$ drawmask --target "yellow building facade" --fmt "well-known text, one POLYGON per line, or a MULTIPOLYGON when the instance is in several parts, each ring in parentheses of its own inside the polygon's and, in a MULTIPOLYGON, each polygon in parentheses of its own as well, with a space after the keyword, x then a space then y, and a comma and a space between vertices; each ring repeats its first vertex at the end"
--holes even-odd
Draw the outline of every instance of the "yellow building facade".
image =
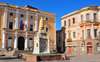
POLYGON ((8 51, 10 47, 11 50, 30 50, 30 48, 34 49, 34 37, 39 30, 39 26, 40 18, 43 17, 44 21, 43 20, 44 26, 44 31, 46 32, 48 33, 46 34, 50 36, 49 41, 50 39, 50 50, 52 50, 52 47, 55 51, 56 49, 56 15, 53 13, 52 13, 41 11, 36 8, 32 7, 28 5, 27 5, 24 7, 17 6, 3 3, 0 3, 0 39, 1 53, 5 53, 7 49, 8 51), (21 25, 21 21, 22 21, 24 25, 25 25, 27 26, 23 26, 21 25))

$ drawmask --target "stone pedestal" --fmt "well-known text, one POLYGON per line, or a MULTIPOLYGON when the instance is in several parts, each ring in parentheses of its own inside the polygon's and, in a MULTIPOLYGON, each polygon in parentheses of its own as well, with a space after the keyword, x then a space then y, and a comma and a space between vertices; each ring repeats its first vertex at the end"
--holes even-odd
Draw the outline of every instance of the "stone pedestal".
POLYGON ((39 32, 38 31, 37 36, 38 37, 34 38, 34 49, 33 54, 49 54, 50 52, 50 46, 49 41, 49 37, 47 37, 47 33, 43 32, 39 32))
POLYGON ((1 55, 5 54, 7 52, 6 48, 2 48, 1 53, 1 55))
POLYGON ((23 49, 26 50, 30 50, 27 48, 23 49))
POLYGON ((18 50, 18 48, 14 48, 14 50, 18 50))

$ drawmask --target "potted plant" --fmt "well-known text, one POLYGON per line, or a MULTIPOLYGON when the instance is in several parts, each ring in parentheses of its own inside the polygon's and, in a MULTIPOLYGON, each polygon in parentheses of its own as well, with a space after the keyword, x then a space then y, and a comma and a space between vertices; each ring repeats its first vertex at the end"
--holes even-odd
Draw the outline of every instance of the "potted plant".
POLYGON ((34 47, 30 47, 30 50, 34 49, 32 48, 34 47))
POLYGON ((11 48, 11 47, 9 47, 8 49, 10 52, 11 48))

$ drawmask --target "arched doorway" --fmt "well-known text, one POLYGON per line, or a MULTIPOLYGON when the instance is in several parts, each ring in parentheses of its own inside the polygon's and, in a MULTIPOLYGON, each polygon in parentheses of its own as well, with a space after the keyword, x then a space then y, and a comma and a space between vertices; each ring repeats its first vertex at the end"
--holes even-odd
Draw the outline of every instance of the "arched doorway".
POLYGON ((93 54, 93 51, 92 44, 93 43, 89 42, 87 44, 87 54, 93 54))
POLYGON ((18 39, 18 50, 24 50, 24 40, 25 42, 24 37, 20 36, 18 39))

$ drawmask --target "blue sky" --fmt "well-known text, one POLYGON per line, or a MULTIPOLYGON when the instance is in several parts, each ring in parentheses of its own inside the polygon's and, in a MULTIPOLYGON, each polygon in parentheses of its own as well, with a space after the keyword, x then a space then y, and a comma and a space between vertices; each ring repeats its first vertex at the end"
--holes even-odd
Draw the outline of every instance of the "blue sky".
POLYGON ((29 5, 37 8, 40 10, 48 12, 55 13, 57 17, 56 20, 56 30, 60 30, 61 28, 61 19, 60 21, 61 16, 62 16, 69 13, 74 11, 77 10, 81 9, 82 8, 87 6, 91 6, 95 5, 96 6, 100 6, 100 0, 0 0, 0 2, 4 3, 13 4, 11 5, 16 5, 24 7, 25 5, 29 5))

